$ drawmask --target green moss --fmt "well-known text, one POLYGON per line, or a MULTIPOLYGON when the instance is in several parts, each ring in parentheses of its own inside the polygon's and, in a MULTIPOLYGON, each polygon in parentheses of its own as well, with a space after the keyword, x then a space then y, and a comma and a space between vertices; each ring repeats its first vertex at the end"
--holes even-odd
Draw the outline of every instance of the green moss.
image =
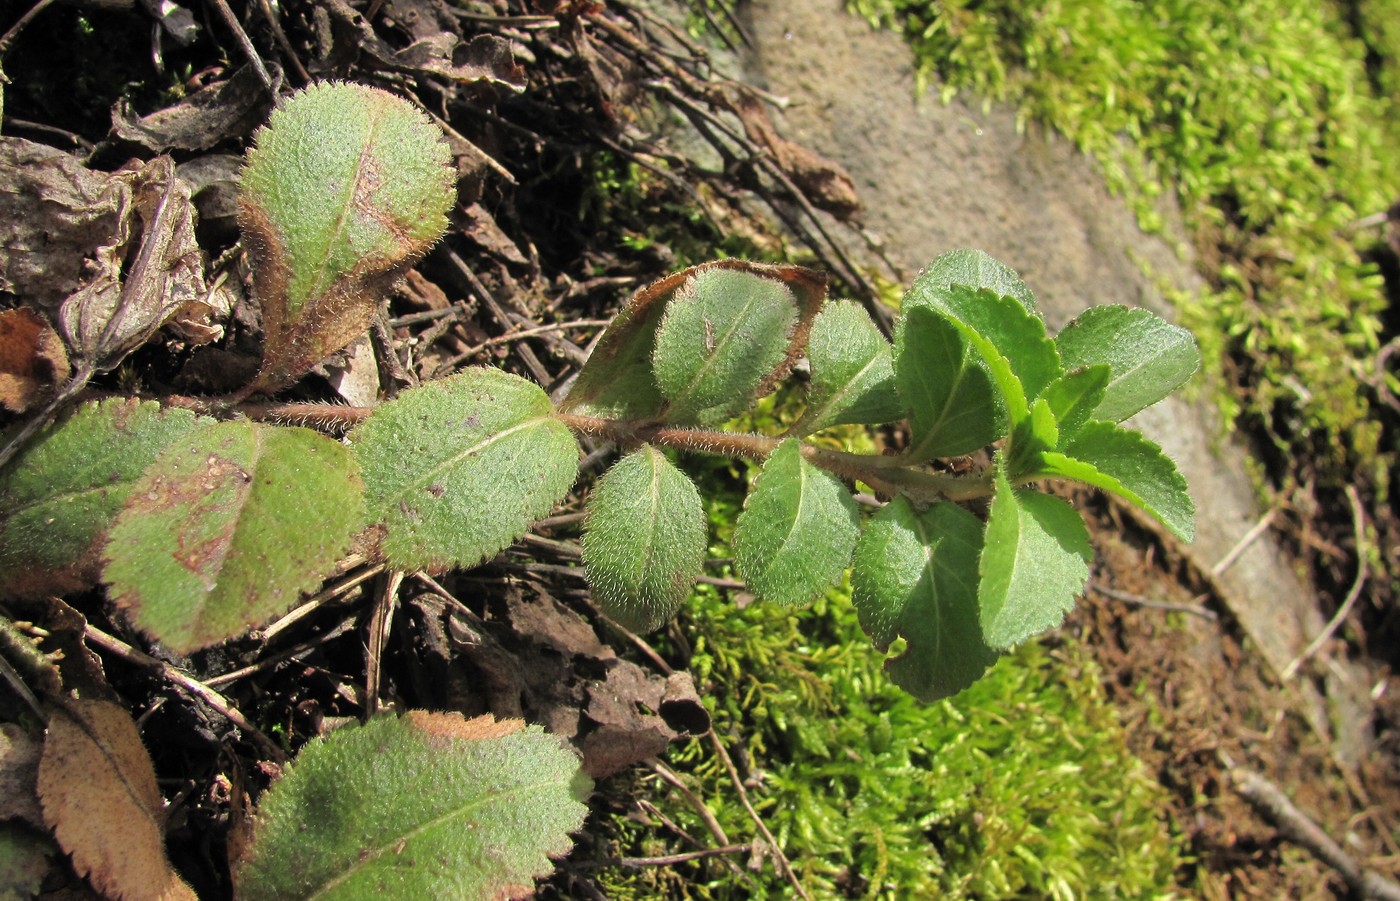
POLYGON ((1375 232, 1355 233, 1349 224, 1390 204, 1400 160, 1400 114, 1396 102, 1400 5, 1393 0, 1370 0, 1351 6, 1290 0, 1082 0, 1075 2, 852 0, 852 7, 874 24, 901 28, 916 52, 921 85, 939 84, 945 96, 961 90, 1018 104, 1023 118, 1057 128, 1100 161, 1110 185, 1130 198, 1145 228, 1161 227, 1153 202, 1165 190, 1176 191, 1193 232, 1212 289, 1185 312, 1198 333, 1220 335, 1217 360, 1247 361, 1230 372, 1239 386, 1239 411, 1278 446, 1281 458, 1331 455, 1318 462, 1323 483, 1343 484, 1359 466, 1382 491, 1395 459, 1383 448, 1369 398, 1385 300, 1379 275, 1362 255, 1375 243, 1375 232))

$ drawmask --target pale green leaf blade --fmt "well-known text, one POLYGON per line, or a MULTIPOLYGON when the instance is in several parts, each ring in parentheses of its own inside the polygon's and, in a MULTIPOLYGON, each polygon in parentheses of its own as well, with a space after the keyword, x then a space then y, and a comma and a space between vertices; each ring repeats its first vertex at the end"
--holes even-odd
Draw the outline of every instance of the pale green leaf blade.
POLYGON ((263 316, 265 352, 258 388, 271 391, 298 378, 323 357, 340 349, 363 332, 386 290, 447 231, 447 213, 455 201, 455 170, 442 132, 419 108, 386 91, 350 83, 321 82, 293 95, 274 112, 268 125, 258 131, 241 177, 240 220, 263 316))
POLYGON ((998 656, 983 640, 978 611, 977 590, 983 526, 977 518, 953 503, 939 503, 919 515, 904 497, 898 497, 873 517, 857 545, 852 576, 852 601, 864 630, 882 651, 901 635, 908 641, 903 653, 885 663, 894 683, 927 703, 954 695, 977 681, 998 656))
POLYGON ((1107 365, 1112 372, 1104 396, 1092 418, 1118 422, 1164 398, 1187 381, 1199 367, 1200 356, 1194 337, 1186 330, 1166 322, 1147 310, 1122 306, 1100 306, 1087 310, 1062 330, 1056 339, 1065 367, 1069 370, 1097 365, 1107 365))
POLYGON ((114 604, 126 610, 137 626, 182 654, 231 638, 291 608, 304 592, 319 586, 363 522, 362 487, 355 462, 343 445, 307 429, 233 421, 207 425, 172 442, 135 484, 103 550, 103 576, 114 604))
MULTIPOLYGON (((1005 394, 1009 389, 994 367, 999 357, 1009 366, 1028 402, 1035 399, 1043 389, 1063 373, 1060 356, 1055 344, 1047 335, 1044 324, 1039 315, 1021 305, 1015 298, 964 285, 954 285, 933 296, 934 301, 930 306, 961 325, 965 334, 983 356, 1005 394)), ((1012 393, 1005 396, 1014 416, 1016 407, 1012 393)))
POLYGON ((900 318, 895 331, 894 370, 900 399, 908 413, 912 436, 907 455, 915 461, 972 453, 1000 437, 1002 425, 995 391, 987 372, 955 324, 931 309, 920 307, 900 318))
POLYGON ((91 585, 97 578, 99 551, 107 529, 125 501, 135 481, 169 443, 209 420, 201 420, 186 410, 162 409, 155 402, 130 399, 112 399, 83 405, 70 416, 39 433, 0 473, 0 595, 29 597, 64 593, 91 585))
POLYGON ((1143 508, 1163 523, 1174 535, 1189 543, 1194 537, 1194 505, 1184 478, 1159 446, 1137 432, 1104 422, 1089 422, 1064 449, 1064 453, 1046 454, 1043 458, 1043 471, 1048 475, 1074 479, 1115 493, 1143 508))
POLYGON ((1102 365, 1094 365, 1069 372, 1052 382, 1041 395, 1055 415, 1061 440, 1068 440, 1090 419, 1104 397, 1110 376, 1109 367, 1102 365))
POLYGON ((1004 452, 1008 477, 1016 479, 1039 468, 1042 455, 1053 450, 1060 444, 1060 433, 1058 423, 1048 401, 1042 397, 1033 401, 1028 417, 1017 425, 1004 452))
POLYGON ((846 568, 859 535, 859 514, 849 491, 838 479, 803 459, 797 440, 788 438, 768 457, 737 519, 734 533, 735 565, 743 578, 758 597, 790 606, 806 603, 835 583, 846 568))
POLYGON ((381 406, 349 435, 363 473, 370 522, 383 527, 382 550, 392 566, 411 569, 474 565, 506 548, 565 496, 577 475, 578 447, 568 428, 554 418, 548 397, 537 385, 500 370, 478 367, 423 385, 381 406))
POLYGON ((401 718, 382 716, 360 726, 346 726, 308 744, 260 802, 248 856, 237 871, 238 896, 247 901, 295 898, 412 900, 434 898, 509 898, 554 869, 549 856, 563 856, 573 846, 569 834, 583 826, 591 783, 580 771, 577 758, 561 740, 519 720, 465 719, 459 714, 412 711, 401 718))
POLYGON ((917 276, 905 300, 906 308, 910 303, 937 305, 939 296, 950 287, 956 285, 989 290, 996 295, 1014 297, 1029 313, 1038 314, 1034 294, 1014 270, 982 251, 971 249, 959 249, 943 254, 917 276))
POLYGON ((1032 636, 1058 626, 1085 586, 1092 551, 1083 521, 1070 505, 1058 498, 1028 490, 1014 488, 998 466, 995 491, 985 531, 978 594, 983 637, 991 648, 1008 648, 1032 636))
POLYGON ((664 416, 674 423, 714 425, 747 410, 768 377, 787 361, 790 340, 799 318, 799 307, 792 291, 781 281, 741 270, 715 267, 698 271, 676 290, 657 329, 653 363, 657 383, 667 402, 664 416))
POLYGON ((700 498, 693 482, 654 447, 645 446, 620 459, 598 482, 588 505, 589 515, 582 543, 583 563, 596 600, 608 616, 634 632, 649 632, 661 627, 677 613, 702 571, 708 537, 700 498))
POLYGON ((904 418, 905 414, 895 384, 893 349, 863 307, 851 301, 829 303, 813 323, 807 347, 811 376, 806 409, 800 421, 792 430, 793 435, 806 435, 834 425, 849 423, 878 424, 904 418))

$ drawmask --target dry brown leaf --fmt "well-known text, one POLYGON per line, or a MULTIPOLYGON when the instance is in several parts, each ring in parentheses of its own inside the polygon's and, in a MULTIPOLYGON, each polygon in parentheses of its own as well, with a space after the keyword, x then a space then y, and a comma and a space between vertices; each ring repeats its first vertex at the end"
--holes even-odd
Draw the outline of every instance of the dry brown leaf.
POLYGON ((0 820, 17 818, 39 828, 44 828, 43 816, 36 791, 36 783, 41 744, 16 724, 0 723, 0 820))
POLYGON ((44 819, 61 847, 71 856, 75 870, 105 895, 124 901, 195 899, 194 893, 172 869, 164 853, 164 810, 151 761, 133 721, 123 708, 106 701, 74 700, 52 706, 37 781, 44 819))
POLYGON ((463 83, 490 82, 518 91, 525 90, 525 71, 516 63, 510 42, 496 35, 478 35, 466 42, 455 33, 438 31, 417 36, 409 45, 400 49, 393 48, 376 33, 372 24, 345 0, 325 0, 324 5, 337 32, 346 36, 380 68, 424 75, 436 75, 463 83))
POLYGON ((26 412, 47 401, 58 387, 68 379, 70 369, 62 341, 42 317, 27 308, 0 310, 0 407, 15 413, 26 412))
POLYGON ((226 80, 213 83, 194 92, 175 104, 146 116, 137 116, 123 100, 113 111, 113 131, 117 136, 158 152, 170 150, 207 150, 227 139, 244 137, 265 120, 271 106, 271 99, 252 67, 246 64, 226 80))
POLYGON ((852 178, 839 164, 781 136, 774 127, 761 100, 747 92, 739 92, 730 99, 729 106, 740 119, 749 139, 767 151, 777 165, 807 197, 812 205, 843 220, 857 219, 860 209, 860 203, 852 178))

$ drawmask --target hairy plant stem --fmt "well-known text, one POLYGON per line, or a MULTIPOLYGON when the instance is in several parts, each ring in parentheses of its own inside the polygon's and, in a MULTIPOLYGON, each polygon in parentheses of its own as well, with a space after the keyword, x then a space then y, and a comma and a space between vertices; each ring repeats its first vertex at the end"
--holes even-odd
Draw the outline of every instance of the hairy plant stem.
MULTIPOLYGON (((910 464, 903 458, 848 453, 803 443, 799 446, 803 457, 813 464, 844 479, 862 481, 884 497, 902 494, 916 501, 954 500, 961 501, 987 497, 994 493, 989 473, 962 475, 932 472, 910 464)), ((624 447, 647 443, 670 448, 761 461, 767 458, 784 439, 761 435, 669 426, 654 420, 618 420, 556 413, 554 417, 576 433, 606 440, 624 447)))

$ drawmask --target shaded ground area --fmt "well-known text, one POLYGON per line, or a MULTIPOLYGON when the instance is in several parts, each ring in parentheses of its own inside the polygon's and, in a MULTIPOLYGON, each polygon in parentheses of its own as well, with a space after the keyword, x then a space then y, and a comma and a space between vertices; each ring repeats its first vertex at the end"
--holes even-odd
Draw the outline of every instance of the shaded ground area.
MULTIPOLYGON (((390 3, 375 12, 329 0, 282 5, 279 36, 257 4, 236 9, 259 52, 296 85, 306 76, 364 79, 413 96, 451 127, 463 187, 452 235, 395 293, 361 362, 340 361, 298 389, 305 398, 356 402, 350 391, 388 394, 465 364, 496 363, 555 388, 576 369, 600 323, 630 290, 687 263, 722 253, 796 253, 834 272, 841 293, 873 302, 878 278, 902 279, 950 246, 979 245, 1019 269, 1048 304, 1053 327, 1087 304, 1127 301, 1165 308, 1151 275, 1190 288, 1193 271, 1164 242, 1140 236, 1127 211, 1105 194, 1090 164, 1059 142, 1017 133, 1011 113, 913 101, 911 68, 896 37, 871 34, 830 4, 762 3, 744 14, 754 37, 746 78, 793 101, 775 128, 759 97, 712 70, 709 57, 677 24, 681 16, 626 6, 390 3), (473 35, 506 39, 515 59, 488 78, 459 69, 473 35), (404 51, 449 35, 447 56, 404 51)), ((511 552, 479 571, 408 579, 392 592, 383 573, 352 559, 305 610, 249 638, 184 661, 146 645, 94 592, 6 608, 49 653, 65 648, 72 669, 98 646, 99 675, 138 717, 173 806, 171 855, 205 897, 229 895, 224 843, 275 771, 257 743, 141 657, 143 647, 220 691, 289 750, 334 722, 382 707, 433 707, 531 717, 574 739, 592 773, 609 774, 660 752, 675 736, 706 731, 704 715, 666 670, 594 617, 576 569, 579 504, 575 497, 511 552), (366 652, 371 618, 389 610, 389 639, 366 652), (136 646, 94 643, 94 629, 136 646)), ((1281 784, 1345 846, 1380 872, 1400 873, 1395 827, 1400 801, 1391 690, 1366 693, 1385 676, 1319 661, 1296 690, 1281 686, 1276 672, 1322 627, 1316 603, 1273 544, 1258 540, 1216 578, 1207 573, 1259 518, 1237 460, 1215 465, 1209 407, 1198 402, 1148 424, 1177 456, 1195 456, 1205 538, 1194 552, 1171 544, 1117 508, 1095 500, 1098 586, 1067 625, 1094 647, 1139 753, 1174 793, 1178 826, 1196 859, 1187 875, 1207 897, 1331 897, 1344 891, 1331 872, 1283 841, 1228 789, 1223 760, 1249 765, 1281 784), (1133 598, 1206 608, 1215 618, 1142 607, 1133 598)), ((210 272, 223 272, 245 310, 228 194, 240 151, 271 103, 225 22, 204 17, 188 47, 176 40, 186 24, 137 11, 55 7, 39 13, 9 45, 4 133, 76 152, 96 170, 169 152, 201 189, 201 244, 210 272), (236 81, 239 89, 215 101, 198 89, 236 81)), ((158 395, 230 390, 257 365, 256 317, 214 318, 226 334, 208 344, 167 332, 98 386, 158 395)))

